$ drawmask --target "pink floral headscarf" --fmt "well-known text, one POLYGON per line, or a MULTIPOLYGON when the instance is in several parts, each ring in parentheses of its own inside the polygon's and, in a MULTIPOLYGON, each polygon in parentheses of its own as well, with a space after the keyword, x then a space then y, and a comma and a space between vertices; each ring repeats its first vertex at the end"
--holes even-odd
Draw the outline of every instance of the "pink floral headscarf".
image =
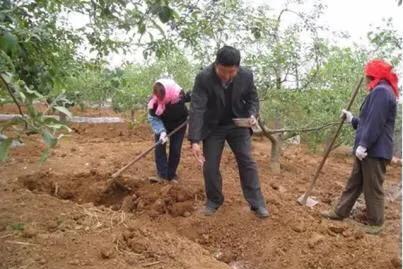
POLYGON ((148 104, 148 109, 153 109, 155 105, 156 104, 157 104, 157 108, 155 113, 158 117, 159 116, 165 111, 166 104, 170 104, 169 103, 173 104, 177 103, 180 99, 180 93, 182 89, 174 80, 170 79, 160 79, 155 82, 155 83, 159 83, 163 85, 165 92, 165 94, 163 100, 159 100, 154 94, 148 104))

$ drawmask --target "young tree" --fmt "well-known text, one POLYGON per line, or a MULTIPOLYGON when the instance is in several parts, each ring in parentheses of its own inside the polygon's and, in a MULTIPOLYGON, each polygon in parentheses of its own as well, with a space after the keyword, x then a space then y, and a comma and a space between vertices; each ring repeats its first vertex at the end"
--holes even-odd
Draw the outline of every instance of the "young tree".
MULTIPOLYGON (((277 15, 273 15, 272 10, 265 8, 260 8, 256 13, 251 28, 255 39, 249 47, 250 52, 245 62, 252 66, 256 74, 256 83, 262 103, 261 114, 262 120, 274 128, 280 129, 286 126, 303 126, 307 122, 300 116, 304 106, 291 105, 294 97, 304 95, 297 93, 307 89, 315 79, 324 60, 327 51, 327 44, 321 39, 319 34, 324 28, 318 25, 317 20, 322 13, 324 8, 321 4, 315 4, 311 12, 297 11, 301 3, 297 1, 290 1, 284 7, 277 15), (285 16, 292 16, 293 23, 285 24, 285 16), (291 123, 288 119, 293 119, 291 123)), ((279 171, 279 158, 283 141, 295 133, 285 135, 281 132, 273 134, 265 132, 272 145, 271 164, 272 170, 279 171)), ((311 126, 316 123, 311 120, 311 126)))
MULTIPOLYGON (((69 77, 75 68, 75 64, 79 54, 78 48, 82 48, 82 44, 97 55, 97 59, 101 60, 112 51, 124 50, 128 48, 131 41, 146 33, 152 37, 153 29, 161 29, 159 23, 165 24, 176 18, 177 14, 170 5, 172 1, 114 1, 110 0, 104 1, 29 1, 19 0, 15 1, 5 0, 0 3, 0 86, 3 93, 2 100, 6 96, 15 103, 19 110, 21 116, 1 124, 1 132, 9 128, 17 128, 17 137, 25 132, 41 134, 48 149, 57 144, 56 131, 66 127, 54 119, 46 116, 48 110, 44 113, 36 110, 33 104, 38 101, 44 101, 50 90, 63 91, 65 78, 69 77), (84 26, 75 30, 65 21, 68 14, 81 15, 90 21, 84 26), (124 40, 119 39, 114 33, 126 33, 124 40)), ((0 158, 5 160, 11 139, 0 142, 0 158)), ((64 107, 56 106, 57 102, 53 102, 49 105, 69 115, 69 113, 64 107)))

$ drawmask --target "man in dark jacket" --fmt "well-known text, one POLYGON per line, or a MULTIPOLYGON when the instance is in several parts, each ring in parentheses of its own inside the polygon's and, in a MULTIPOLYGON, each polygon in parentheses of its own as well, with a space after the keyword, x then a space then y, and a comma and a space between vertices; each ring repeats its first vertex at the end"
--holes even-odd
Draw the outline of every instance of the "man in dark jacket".
POLYGON ((322 216, 332 219, 336 219, 340 220, 349 216, 353 206, 360 195, 363 191, 365 197, 368 226, 366 228, 366 233, 375 234, 379 233, 382 229, 384 221, 384 198, 383 183, 387 165, 393 157, 393 137, 396 113, 396 99, 399 95, 397 86, 398 80, 396 75, 392 70, 392 66, 381 60, 372 60, 365 67, 365 72, 369 93, 366 97, 361 107, 359 118, 354 117, 350 111, 342 110, 347 122, 351 123, 356 132, 355 142, 353 149, 356 156, 352 173, 348 181, 345 189, 335 209, 322 212, 322 216))
POLYGON ((253 75, 250 71, 240 67, 240 52, 235 48, 228 46, 224 46, 217 53, 215 62, 204 69, 197 75, 192 93, 192 100, 190 109, 189 130, 188 138, 190 139, 193 154, 203 166, 203 170, 207 200, 204 210, 204 215, 212 215, 223 204, 224 198, 222 191, 222 179, 219 168, 222 152, 226 140, 235 155, 237 161, 243 193, 253 212, 260 218, 265 218, 269 216, 260 188, 256 163, 251 156, 251 129, 237 126, 233 123, 233 118, 247 118, 250 126, 255 126, 259 108, 257 92, 254 84, 253 75), (200 147, 200 142, 203 142, 203 154, 200 147))

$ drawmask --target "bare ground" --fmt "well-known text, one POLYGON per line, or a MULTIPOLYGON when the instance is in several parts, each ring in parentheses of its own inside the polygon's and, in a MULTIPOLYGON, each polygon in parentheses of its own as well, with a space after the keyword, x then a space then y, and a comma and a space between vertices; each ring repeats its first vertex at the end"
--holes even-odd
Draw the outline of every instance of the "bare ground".
POLYGON ((115 185, 106 189, 106 181, 110 175, 131 159, 152 145, 150 129, 145 124, 130 130, 126 124, 104 124, 100 125, 73 125, 74 132, 60 143, 44 165, 38 163, 42 146, 37 144, 38 137, 30 136, 25 139, 26 145, 12 150, 10 160, 0 165, 0 268, 220 268, 256 269, 299 268, 401 268, 401 197, 395 195, 400 185, 401 166, 389 166, 384 188, 387 194, 385 230, 377 236, 363 234, 362 226, 365 222, 365 207, 362 201, 358 202, 351 219, 341 222, 325 220, 319 216, 319 212, 330 207, 337 199, 351 170, 352 157, 342 149, 332 154, 325 166, 313 193, 321 202, 312 209, 297 204, 296 200, 305 190, 322 156, 310 153, 303 145, 291 145, 285 151, 281 160, 282 173, 275 175, 269 169, 269 143, 262 138, 255 138, 253 144, 253 154, 258 164, 262 188, 271 216, 268 220, 257 219, 250 211, 242 196, 235 159, 227 148, 224 153, 221 166, 224 183, 225 203, 213 217, 205 217, 198 212, 203 205, 204 193, 201 170, 191 155, 188 144, 184 143, 182 160, 179 170, 179 184, 150 184, 146 178, 154 174, 153 154, 149 155, 129 169, 119 180, 128 190, 115 185))

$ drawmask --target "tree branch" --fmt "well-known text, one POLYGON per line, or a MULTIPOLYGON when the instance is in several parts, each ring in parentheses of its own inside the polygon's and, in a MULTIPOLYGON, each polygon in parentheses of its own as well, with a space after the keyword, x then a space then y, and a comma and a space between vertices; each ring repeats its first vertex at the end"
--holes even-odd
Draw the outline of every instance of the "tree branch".
POLYGON ((291 138, 297 135, 299 133, 293 132, 289 132, 288 134, 283 136, 283 139, 286 140, 291 138))
POLYGON ((290 67, 287 67, 287 69, 285 73, 284 78, 281 80, 281 84, 287 81, 287 78, 290 72, 290 67))
POLYGON ((273 143, 277 142, 276 141, 276 139, 269 131, 268 133, 268 129, 264 124, 260 118, 258 118, 258 124, 262 131, 264 135, 265 136, 273 143))
POLYGON ((334 122, 325 124, 321 126, 315 127, 300 128, 290 129, 284 129, 286 128, 280 129, 268 129, 259 119, 259 125, 261 128, 264 134, 268 137, 273 134, 279 133, 292 132, 296 133, 307 132, 316 131, 334 126, 335 126, 341 123, 338 122, 334 122))
POLYGON ((3 77, 1 73, 0 75, 0 78, 2 82, 5 86, 5 87, 7 90, 9 94, 13 100, 13 101, 17 107, 21 116, 22 116, 23 119, 24 117, 24 115, 22 111, 21 107, 13 93, 11 89, 6 81, 3 77))
POLYGON ((306 88, 312 83, 319 73, 319 69, 315 69, 314 73, 313 73, 307 81, 299 88, 296 90, 300 90, 300 91, 305 89, 306 88))

